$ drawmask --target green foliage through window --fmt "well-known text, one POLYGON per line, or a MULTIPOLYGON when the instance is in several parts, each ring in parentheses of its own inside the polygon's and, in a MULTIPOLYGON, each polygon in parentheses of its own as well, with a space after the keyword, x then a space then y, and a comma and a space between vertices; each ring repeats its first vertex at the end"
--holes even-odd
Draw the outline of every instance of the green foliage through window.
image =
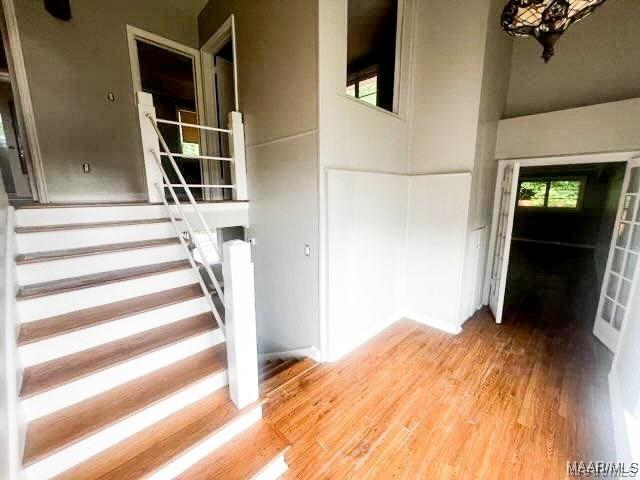
POLYGON ((518 195, 518 206, 526 208, 552 208, 575 209, 579 208, 582 191, 584 184, 584 180, 580 179, 542 179, 540 180, 525 180, 520 183, 518 195))

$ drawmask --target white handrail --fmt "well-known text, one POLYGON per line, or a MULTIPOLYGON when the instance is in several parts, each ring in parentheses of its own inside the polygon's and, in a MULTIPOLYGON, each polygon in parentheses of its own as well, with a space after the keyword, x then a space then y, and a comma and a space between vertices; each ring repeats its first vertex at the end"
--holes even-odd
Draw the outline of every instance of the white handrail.
MULTIPOLYGON (((206 156, 194 155, 185 154, 171 153, 175 157, 191 159, 217 160, 221 161, 234 162, 233 158, 229 157, 206 156)), ((162 156, 168 156, 168 153, 162 152, 159 154, 162 156)))
MULTIPOLYGON (((177 223, 176 219, 168 203, 164 194, 164 188, 157 184, 156 187, 161 195, 164 204, 168 211, 171 222, 175 229, 180 242, 186 251, 187 257, 192 268, 197 271, 199 270, 188 246, 177 223)), ((225 338, 226 338, 225 326, 220 314, 211 297, 211 293, 205 284, 200 274, 197 275, 199 284, 210 306, 219 328, 225 338)), ((195 238, 191 232, 191 228, 185 216, 185 223, 192 238, 195 238)))
POLYGON ((205 130, 218 132, 222 133, 226 133, 232 135, 232 130, 228 129, 224 129, 195 124, 188 123, 162 119, 157 118, 156 121, 157 123, 168 124, 172 125, 190 127, 205 130))
MULTIPOLYGON (((201 188, 226 188, 233 189, 237 187, 234 185, 220 185, 198 184, 187 184, 188 187, 201 188)), ((180 184, 167 184, 167 186, 175 187, 179 188, 183 188, 184 187, 180 184)))
MULTIPOLYGON (((221 300, 224 301, 224 295, 214 274, 210 266, 206 260, 204 249, 201 245, 189 220, 174 190, 171 186, 168 189, 178 210, 178 213, 182 219, 194 243, 204 262, 204 266, 211 279, 218 294, 221 300)), ((159 166, 166 183, 168 177, 160 162, 159 166)), ((210 241, 217 253, 218 251, 209 231, 208 235, 210 241)), ((166 203, 166 199, 163 194, 164 201, 166 203)), ((168 214, 172 215, 171 210, 168 214)), ((155 158, 159 160, 159 156, 155 158)))
MULTIPOLYGON (((169 153, 168 158, 180 182, 181 186, 185 191, 189 201, 194 211, 209 239, 214 249, 222 259, 220 253, 211 233, 209 226, 202 215, 193 196, 168 147, 165 140, 156 123, 152 115, 148 114, 146 116, 153 127, 157 135, 161 145, 165 152, 169 153)), ((221 300, 224 301, 224 296, 218 281, 207 262, 204 261, 205 268, 221 300)), ((151 152, 155 158, 166 184, 171 184, 168 176, 164 170, 159 152, 154 151, 151 152)), ((190 223, 184 214, 181 205, 176 196, 171 185, 169 189, 178 209, 184 220, 186 225, 190 226, 190 223)), ((203 260, 205 260, 204 250, 200 247, 199 242, 194 235, 192 239, 202 256, 203 260)))

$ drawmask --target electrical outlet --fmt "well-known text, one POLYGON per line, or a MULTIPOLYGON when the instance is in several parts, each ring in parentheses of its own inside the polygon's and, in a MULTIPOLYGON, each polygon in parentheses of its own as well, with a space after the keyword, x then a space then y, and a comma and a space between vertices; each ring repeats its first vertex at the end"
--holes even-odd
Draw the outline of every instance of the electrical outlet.
POLYGON ((84 163, 82 164, 83 172, 87 174, 90 173, 91 169, 90 164, 88 163, 84 163))
POLYGON ((310 245, 306 244, 305 243, 304 250, 305 256, 309 257, 311 253, 311 249, 310 245))

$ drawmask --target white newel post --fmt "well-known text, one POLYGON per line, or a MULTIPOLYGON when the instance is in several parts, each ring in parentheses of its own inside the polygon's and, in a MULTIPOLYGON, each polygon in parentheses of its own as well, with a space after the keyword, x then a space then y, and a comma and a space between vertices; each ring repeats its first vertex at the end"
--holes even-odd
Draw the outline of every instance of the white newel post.
POLYGON ((230 144, 230 151, 233 162, 231 170, 232 184, 235 185, 233 200, 248 200, 246 163, 245 154, 245 140, 243 120, 240 112, 233 111, 229 113, 229 128, 232 132, 230 144))
POLYGON ((144 161, 148 194, 149 202, 155 203, 163 201, 155 184, 163 184, 162 174, 151 151, 160 152, 159 142, 158 137, 148 117, 150 114, 155 122, 156 116, 152 95, 145 92, 139 91, 137 94, 139 118, 144 157, 144 161))
POLYGON ((250 243, 239 240, 224 242, 223 249, 223 266, 225 309, 225 325, 227 348, 228 370, 230 396, 237 408, 242 408, 259 399, 259 388, 257 356, 255 308, 254 277, 250 243))

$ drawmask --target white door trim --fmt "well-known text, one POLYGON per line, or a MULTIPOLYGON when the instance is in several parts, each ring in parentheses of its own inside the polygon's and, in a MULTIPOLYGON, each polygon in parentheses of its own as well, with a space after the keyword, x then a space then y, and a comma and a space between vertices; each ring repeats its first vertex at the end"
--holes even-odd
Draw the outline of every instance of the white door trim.
MULTIPOLYGON (((232 43, 234 72, 234 97, 235 111, 239 111, 238 75, 237 44, 235 24, 235 18, 233 13, 223 24, 205 43, 201 48, 202 68, 203 72, 208 72, 213 71, 213 55, 217 53, 230 39, 232 43)), ((212 95, 205 95, 205 114, 212 120, 216 118, 215 113, 215 101, 212 95)), ((206 93, 214 93, 214 87, 212 79, 209 75, 205 75, 204 83, 206 93)), ((220 126, 215 125, 219 128, 225 128, 220 126)))
MULTIPOLYGON (((237 45, 235 27, 235 18, 232 13, 222 25, 205 43, 200 50, 203 76, 204 106, 204 124, 216 128, 229 128, 226 124, 220 125, 218 121, 216 93, 213 75, 214 69, 214 55, 220 51, 230 39, 232 43, 233 59, 233 73, 234 105, 235 111, 239 111, 238 76, 237 45)), ((217 169, 218 165, 213 163, 203 170, 204 179, 206 183, 219 184, 223 181, 217 169)), ((205 148, 209 155, 217 156, 223 154, 219 150, 218 143, 213 141, 210 137, 205 136, 205 148)), ((212 199, 223 199, 221 190, 220 191, 206 192, 212 199)))
POLYGON ((23 130, 28 149, 28 156, 27 166, 33 198, 42 203, 48 203, 48 192, 42 155, 36 125, 35 116, 21 44, 17 19, 15 9, 14 0, 1 0, 5 18, 6 32, 3 32, 6 47, 9 51, 8 59, 10 76, 15 80, 12 84, 13 95, 19 100, 16 104, 17 119, 19 127, 23 130))

